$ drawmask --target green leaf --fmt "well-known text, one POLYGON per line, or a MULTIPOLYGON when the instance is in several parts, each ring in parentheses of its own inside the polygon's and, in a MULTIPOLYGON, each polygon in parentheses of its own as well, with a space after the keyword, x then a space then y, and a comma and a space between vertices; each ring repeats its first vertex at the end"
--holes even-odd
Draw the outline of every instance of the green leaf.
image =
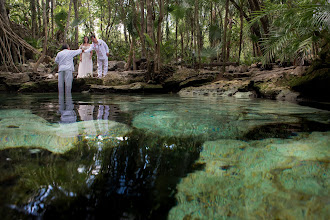
POLYGON ((155 45, 153 41, 147 33, 144 33, 145 37, 146 40, 148 44, 152 47, 156 46, 155 45))

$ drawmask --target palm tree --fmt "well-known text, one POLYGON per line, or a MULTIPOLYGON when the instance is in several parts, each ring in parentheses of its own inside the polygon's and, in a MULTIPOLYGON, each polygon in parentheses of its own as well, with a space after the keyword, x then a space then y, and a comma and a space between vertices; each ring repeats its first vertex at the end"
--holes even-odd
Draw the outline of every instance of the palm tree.
POLYGON ((265 16, 271 17, 273 18, 269 33, 270 34, 261 41, 264 48, 262 60, 264 64, 269 63, 273 60, 278 58, 282 61, 290 61, 294 60, 302 63, 307 59, 315 59, 318 55, 319 49, 319 45, 326 35, 320 33, 325 32, 329 35, 330 23, 330 6, 326 0, 316 1, 306 0, 288 4, 268 4, 263 10, 255 12, 253 20, 250 23, 251 25, 265 16))

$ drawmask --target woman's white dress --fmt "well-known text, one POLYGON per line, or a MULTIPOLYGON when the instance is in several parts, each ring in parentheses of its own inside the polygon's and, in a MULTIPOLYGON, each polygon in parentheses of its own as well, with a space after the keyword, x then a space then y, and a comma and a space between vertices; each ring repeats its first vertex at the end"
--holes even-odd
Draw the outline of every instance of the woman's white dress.
MULTIPOLYGON (((83 53, 81 54, 82 58, 82 61, 79 62, 78 74, 77 78, 81 78, 88 77, 93 75, 93 65, 91 55, 90 53, 83 53)), ((84 46, 82 45, 81 44, 80 49, 86 50, 91 46, 84 46)))

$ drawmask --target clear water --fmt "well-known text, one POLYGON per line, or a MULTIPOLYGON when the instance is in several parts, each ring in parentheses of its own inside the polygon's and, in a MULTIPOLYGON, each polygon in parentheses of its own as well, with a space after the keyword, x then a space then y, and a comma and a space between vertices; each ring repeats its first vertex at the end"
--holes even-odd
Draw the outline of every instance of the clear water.
POLYGON ((174 95, 98 95, 76 94, 66 97, 60 97, 56 94, 38 94, 24 95, 0 94, 0 219, 101 219, 105 216, 114 219, 295 219, 326 219, 330 216, 329 187, 330 111, 285 102, 228 98, 192 97, 181 97, 174 95))

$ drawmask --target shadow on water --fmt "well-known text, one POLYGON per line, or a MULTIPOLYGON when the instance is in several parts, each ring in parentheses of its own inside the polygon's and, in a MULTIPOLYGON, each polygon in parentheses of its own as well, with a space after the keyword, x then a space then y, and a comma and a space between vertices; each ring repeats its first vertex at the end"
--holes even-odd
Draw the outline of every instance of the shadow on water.
POLYGON ((272 123, 260 126, 258 126, 250 130, 243 136, 242 140, 259 140, 269 138, 280 138, 284 139, 289 138, 293 136, 296 136, 298 132, 313 132, 317 131, 322 132, 329 131, 330 129, 330 125, 314 121, 310 121, 305 119, 300 119, 300 123, 272 123))
POLYGON ((194 161, 198 159, 202 143, 191 138, 165 138, 156 136, 146 135, 140 130, 134 130, 131 134, 124 138, 119 147, 111 148, 99 143, 96 148, 90 146, 84 141, 80 142, 77 147, 62 155, 53 154, 45 150, 20 148, 0 151, 0 160, 4 161, 0 168, 0 212, 3 219, 66 219, 70 218, 79 219, 102 219, 106 216, 112 219, 166 219, 168 211, 176 204, 174 196, 176 192, 176 186, 179 180, 189 172, 203 167, 193 166, 194 161))

